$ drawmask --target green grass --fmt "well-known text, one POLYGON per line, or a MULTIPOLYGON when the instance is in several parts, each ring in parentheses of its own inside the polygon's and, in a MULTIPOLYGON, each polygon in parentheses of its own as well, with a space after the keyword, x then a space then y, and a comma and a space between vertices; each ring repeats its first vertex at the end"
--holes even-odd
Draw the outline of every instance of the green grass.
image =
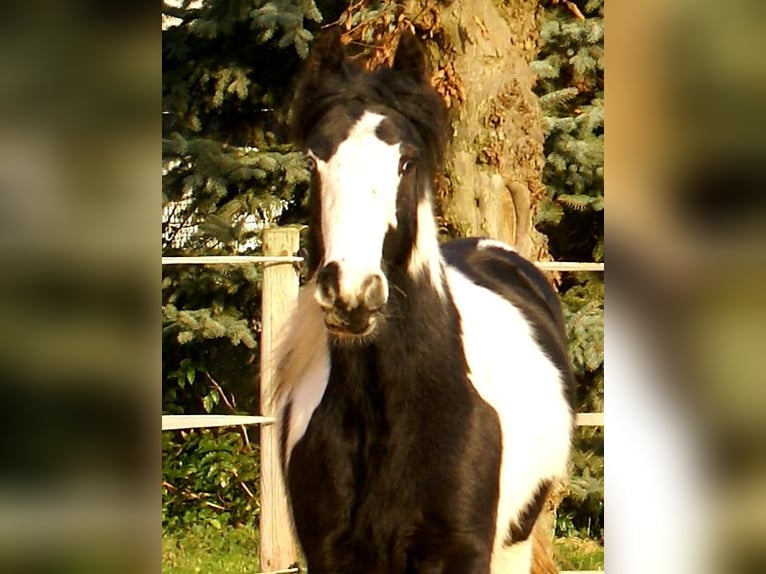
POLYGON ((215 528, 211 526, 199 526, 181 533, 171 533, 163 532, 162 549, 162 574, 254 574, 259 572, 258 547, 258 530, 248 526, 215 528))
MULTIPOLYGON (((249 526, 215 528, 211 525, 195 527, 181 533, 171 533, 163 532, 162 549, 162 574, 255 574, 259 572, 258 549, 258 530, 249 526)), ((561 570, 604 570, 604 548, 596 541, 574 537, 556 539, 555 543, 556 561, 561 570)))
POLYGON ((589 539, 584 539, 576 537, 558 538, 554 544, 556 562, 561 570, 604 570, 604 548, 596 541, 589 539))

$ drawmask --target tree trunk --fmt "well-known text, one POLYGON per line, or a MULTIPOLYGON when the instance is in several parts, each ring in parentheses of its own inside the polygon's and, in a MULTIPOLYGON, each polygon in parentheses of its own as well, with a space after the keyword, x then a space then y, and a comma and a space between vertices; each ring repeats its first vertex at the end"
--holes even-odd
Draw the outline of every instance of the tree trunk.
POLYGON ((542 181, 544 130, 537 98, 532 91, 534 77, 528 66, 538 53, 538 38, 541 10, 537 1, 459 0, 437 4, 423 0, 410 3, 406 11, 416 26, 439 30, 434 36, 440 52, 431 55, 438 66, 434 81, 451 105, 453 134, 451 149, 448 154, 445 177, 437 194, 444 226, 461 235, 488 236, 514 244, 520 253, 535 259, 547 256, 546 238, 533 228, 532 217, 536 202, 544 193, 542 181), (439 21, 435 28, 428 19, 439 21))

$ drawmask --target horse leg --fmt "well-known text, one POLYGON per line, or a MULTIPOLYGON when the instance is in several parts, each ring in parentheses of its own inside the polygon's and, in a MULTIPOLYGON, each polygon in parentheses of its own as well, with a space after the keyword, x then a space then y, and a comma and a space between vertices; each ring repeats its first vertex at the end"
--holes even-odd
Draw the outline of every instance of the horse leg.
POLYGON ((425 564, 436 564, 439 566, 432 570, 427 567, 417 569, 418 574, 423 574, 433 571, 442 574, 490 574, 491 549, 486 540, 478 536, 472 537, 461 534, 453 537, 448 537, 449 542, 437 551, 427 560, 425 564))

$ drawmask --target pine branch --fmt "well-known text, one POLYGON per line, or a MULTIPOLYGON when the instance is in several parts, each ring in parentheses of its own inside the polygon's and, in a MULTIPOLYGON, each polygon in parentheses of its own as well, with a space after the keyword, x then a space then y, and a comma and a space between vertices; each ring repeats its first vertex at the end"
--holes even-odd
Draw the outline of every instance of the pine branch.
POLYGON ((201 13, 201 9, 184 8, 169 5, 162 1, 162 14, 179 19, 186 23, 192 20, 199 18, 201 13))
POLYGON ((573 99, 579 94, 579 90, 575 86, 562 89, 544 95, 539 98, 540 105, 544 112, 554 111, 556 107, 567 103, 573 99))
POLYGON ((595 198, 585 195, 579 194, 561 194, 557 199, 565 208, 577 211, 583 211, 591 206, 591 205, 595 198))

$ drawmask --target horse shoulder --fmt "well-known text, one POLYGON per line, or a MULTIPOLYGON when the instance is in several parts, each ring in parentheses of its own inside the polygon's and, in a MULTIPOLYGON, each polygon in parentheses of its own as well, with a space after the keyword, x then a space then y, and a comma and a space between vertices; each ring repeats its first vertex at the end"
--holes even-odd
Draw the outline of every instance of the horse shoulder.
MULTIPOLYGON (((515 318, 503 332, 513 332, 524 338, 532 337, 538 349, 548 357, 561 373, 566 387, 567 399, 572 407, 574 398, 571 389, 571 365, 568 352, 564 319, 558 297, 544 274, 532 263, 515 252, 510 246, 494 240, 469 238, 450 241, 441 246, 447 269, 458 273, 471 284, 461 291, 472 291, 479 301, 491 299, 485 292, 489 291, 518 312, 512 314, 515 318)), ((467 313, 470 306, 468 302, 463 304, 467 313)), ((491 317, 483 316, 482 321, 491 321, 491 317)), ((505 314, 511 313, 506 309, 505 314)))
POLYGON ((564 336, 543 298, 544 292, 535 285, 529 286, 526 277, 516 272, 515 261, 500 255, 471 254, 467 259, 460 259, 450 252, 448 244, 445 259, 445 275, 451 296, 459 316, 462 344, 470 370, 472 382, 482 396, 497 408, 509 409, 513 405, 531 406, 530 401, 548 402, 562 394, 568 375, 564 336), (506 280, 506 275, 511 277, 512 281, 506 280))

